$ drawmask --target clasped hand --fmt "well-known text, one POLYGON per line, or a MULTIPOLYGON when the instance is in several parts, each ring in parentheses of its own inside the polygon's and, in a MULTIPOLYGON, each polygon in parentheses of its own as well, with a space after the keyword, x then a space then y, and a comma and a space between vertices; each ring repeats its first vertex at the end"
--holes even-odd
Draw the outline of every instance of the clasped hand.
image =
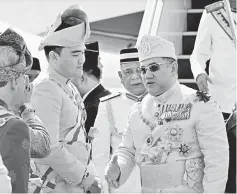
POLYGON ((105 173, 105 178, 107 182, 110 187, 113 186, 111 187, 118 188, 119 186, 119 181, 120 175, 121 173, 120 168, 118 164, 118 157, 119 156, 115 155, 112 160, 108 165, 106 168, 105 173))

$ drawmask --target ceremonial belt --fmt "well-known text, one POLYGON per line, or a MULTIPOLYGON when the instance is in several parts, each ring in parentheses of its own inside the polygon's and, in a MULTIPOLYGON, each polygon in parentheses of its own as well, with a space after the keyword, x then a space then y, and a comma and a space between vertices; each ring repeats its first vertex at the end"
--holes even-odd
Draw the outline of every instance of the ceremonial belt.
POLYGON ((160 189, 175 187, 176 186, 185 184, 183 178, 185 171, 185 160, 179 160, 181 161, 176 161, 168 163, 156 165, 141 165, 140 168, 142 187, 142 188, 148 191, 156 191, 160 189))

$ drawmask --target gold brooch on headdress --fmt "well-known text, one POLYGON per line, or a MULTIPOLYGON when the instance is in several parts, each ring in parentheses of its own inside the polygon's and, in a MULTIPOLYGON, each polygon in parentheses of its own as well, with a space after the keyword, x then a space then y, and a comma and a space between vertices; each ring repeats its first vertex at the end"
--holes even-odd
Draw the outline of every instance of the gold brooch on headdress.
POLYGON ((138 45, 138 49, 144 56, 148 56, 151 52, 151 46, 148 41, 148 38, 147 37, 143 37, 141 40, 139 47, 138 45))

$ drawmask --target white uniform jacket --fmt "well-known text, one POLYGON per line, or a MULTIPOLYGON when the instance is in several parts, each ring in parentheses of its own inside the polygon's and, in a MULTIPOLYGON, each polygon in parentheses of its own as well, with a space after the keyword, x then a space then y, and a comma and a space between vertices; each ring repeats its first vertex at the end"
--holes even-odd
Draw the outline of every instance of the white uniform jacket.
POLYGON ((40 167, 40 171, 45 173, 49 166, 53 169, 53 172, 48 175, 48 181, 57 184, 53 192, 80 192, 76 188, 73 190, 82 180, 87 168, 88 157, 89 155, 89 150, 79 149, 82 147, 86 147, 84 132, 84 122, 85 118, 82 100, 77 90, 71 82, 59 74, 50 67, 49 68, 49 73, 47 78, 37 83, 33 90, 32 103, 35 108, 37 114, 44 124, 50 136, 51 144, 51 151, 50 155, 42 159, 36 159, 35 162, 40 167), (79 133, 71 133, 78 128, 80 129, 79 133))
POLYGON ((200 192, 223 193, 225 189, 228 172, 229 150, 224 120, 220 110, 217 104, 205 94, 182 85, 177 82, 170 90, 158 97, 154 97, 148 94, 141 102, 135 104, 130 113, 128 124, 126 131, 124 132, 122 142, 114 154, 118 155, 118 161, 121 171, 120 183, 122 184, 127 178, 134 164, 134 157, 141 170, 142 192, 152 192, 185 193, 200 192))
POLYGON ((11 193, 12 191, 11 180, 9 176, 8 175, 8 171, 4 164, 3 163, 1 155, 0 156, 0 193, 11 193))
MULTIPOLYGON (((210 93, 214 100, 218 103, 222 110, 222 112, 231 113, 232 108, 236 100, 236 54, 237 50, 235 48, 234 43, 223 29, 224 28, 231 30, 227 25, 226 21, 222 17, 221 13, 225 15, 225 11, 222 9, 212 13, 208 13, 204 11, 200 22, 196 39, 194 49, 190 59, 191 67, 195 80, 198 75, 205 72, 206 63, 210 58, 209 75, 214 84, 209 84, 210 93), (215 19, 212 14, 216 14, 218 18, 219 16, 224 20, 219 22, 223 23, 223 28, 219 24, 215 19)), ((236 25, 236 14, 233 14, 235 21, 235 30, 237 30, 236 25)))
POLYGON ((111 148, 113 153, 121 141, 122 135, 126 127, 128 116, 130 109, 135 102, 134 100, 130 99, 124 94, 118 93, 120 94, 113 94, 106 96, 102 98, 99 107, 97 117, 94 125, 99 131, 95 136, 92 146, 92 159, 97 171, 100 178, 102 180, 105 192, 109 192, 114 193, 116 192, 121 193, 125 192, 128 193, 135 193, 140 192, 141 188, 140 183, 140 176, 138 167, 133 168, 133 172, 126 183, 121 188, 117 189, 112 189, 108 188, 108 185, 104 177, 105 169, 110 160, 111 154, 111 148))

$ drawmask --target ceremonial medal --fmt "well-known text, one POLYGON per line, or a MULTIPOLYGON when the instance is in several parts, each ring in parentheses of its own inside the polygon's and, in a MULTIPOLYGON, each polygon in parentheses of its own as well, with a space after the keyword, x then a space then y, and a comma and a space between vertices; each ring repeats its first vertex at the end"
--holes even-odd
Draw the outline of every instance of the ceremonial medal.
POLYGON ((159 122, 158 120, 158 125, 163 125, 163 121, 161 119, 159 122))
POLYGON ((179 151, 180 155, 187 156, 188 155, 191 148, 188 144, 185 143, 181 143, 179 147, 179 151))
POLYGON ((152 144, 153 140, 153 139, 152 135, 149 135, 146 140, 147 145, 150 146, 152 144))
POLYGON ((157 126, 157 123, 155 122, 153 122, 149 120, 143 116, 141 108, 141 104, 139 104, 138 109, 140 118, 144 124, 148 126, 152 132, 157 126))
POLYGON ((169 128, 168 128, 165 133, 166 135, 167 137, 168 135, 169 140, 173 140, 175 141, 180 139, 183 133, 183 129, 178 126, 175 127, 169 128))
POLYGON ((156 112, 154 114, 154 118, 157 119, 161 116, 162 111, 160 110, 162 109, 160 104, 156 107, 158 108, 156 112))

